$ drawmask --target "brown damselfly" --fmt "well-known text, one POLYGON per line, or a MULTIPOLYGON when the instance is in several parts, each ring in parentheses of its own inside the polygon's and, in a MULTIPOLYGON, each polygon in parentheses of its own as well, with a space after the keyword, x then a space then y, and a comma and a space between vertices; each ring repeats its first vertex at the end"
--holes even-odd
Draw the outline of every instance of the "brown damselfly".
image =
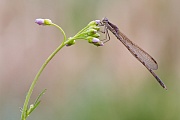
POLYGON ((106 41, 110 40, 110 36, 109 35, 108 30, 112 32, 117 38, 118 39, 121 41, 134 57, 140 61, 149 71, 156 79, 159 83, 164 89, 167 89, 165 84, 162 81, 153 71, 153 70, 157 70, 158 69, 158 65, 156 61, 146 52, 138 46, 135 44, 122 33, 119 31, 118 27, 110 22, 109 21, 107 18, 103 18, 101 22, 99 24, 100 26, 104 26, 104 32, 106 35, 106 39, 108 36, 108 39, 104 42, 108 42, 106 41))

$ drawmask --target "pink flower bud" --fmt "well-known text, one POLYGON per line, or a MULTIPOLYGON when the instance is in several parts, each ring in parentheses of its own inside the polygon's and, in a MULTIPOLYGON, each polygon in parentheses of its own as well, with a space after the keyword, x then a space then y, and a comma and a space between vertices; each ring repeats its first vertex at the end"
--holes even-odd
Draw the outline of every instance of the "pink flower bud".
POLYGON ((101 40, 99 43, 99 46, 104 46, 104 44, 101 40))
POLYGON ((93 43, 97 43, 101 41, 97 38, 93 38, 92 41, 93 43))
POLYGON ((38 18, 40 19, 36 19, 35 22, 36 23, 40 25, 51 25, 52 23, 53 22, 49 19, 44 19, 38 18))
POLYGON ((100 25, 101 24, 101 20, 95 20, 96 24, 96 25, 100 25))
POLYGON ((35 22, 36 23, 40 25, 44 25, 44 19, 38 18, 40 19, 36 19, 35 22))

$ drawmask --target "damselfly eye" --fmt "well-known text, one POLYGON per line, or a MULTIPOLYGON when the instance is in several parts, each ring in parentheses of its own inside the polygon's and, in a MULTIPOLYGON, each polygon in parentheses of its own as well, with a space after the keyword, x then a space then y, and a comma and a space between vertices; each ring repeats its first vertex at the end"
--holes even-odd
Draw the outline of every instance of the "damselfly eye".
POLYGON ((105 16, 102 20, 103 23, 107 23, 108 21, 108 20, 105 16))

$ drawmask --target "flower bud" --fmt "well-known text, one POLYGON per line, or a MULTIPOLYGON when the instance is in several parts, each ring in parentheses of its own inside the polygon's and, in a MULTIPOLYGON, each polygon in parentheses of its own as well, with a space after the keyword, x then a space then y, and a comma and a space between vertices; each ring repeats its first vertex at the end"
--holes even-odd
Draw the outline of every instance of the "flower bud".
POLYGON ((92 21, 88 24, 89 26, 96 25, 96 22, 95 21, 92 21))
POLYGON ((38 18, 40 19, 36 19, 35 22, 36 23, 40 25, 43 25, 44 23, 44 19, 38 18))
POLYGON ((92 36, 96 38, 100 37, 100 35, 101 34, 97 33, 93 35, 92 36))
POLYGON ((104 46, 104 43, 101 41, 100 41, 96 43, 93 43, 94 45, 99 46, 104 46))
POLYGON ((98 26, 90 26, 89 29, 94 29, 98 31, 100 30, 100 27, 98 26))
POLYGON ((97 38, 93 38, 92 41, 92 43, 97 43, 101 41, 97 38))
POLYGON ((87 25, 91 26, 95 25, 96 26, 101 24, 101 21, 99 20, 95 20, 93 21, 92 21, 87 25))
POLYGON ((40 25, 51 25, 52 23, 53 22, 49 19, 44 19, 38 18, 40 19, 36 19, 35 22, 36 23, 40 25))
POLYGON ((100 25, 101 24, 101 20, 95 20, 96 24, 96 25, 100 25))
POLYGON ((51 25, 52 23, 53 22, 49 19, 45 19, 44 22, 45 25, 51 25))
POLYGON ((93 29, 89 29, 88 31, 87 29, 87 35, 90 36, 91 36, 97 33, 97 30, 93 29))
MULTIPOLYGON (((70 40, 72 41, 67 44, 66 45, 66 46, 70 46, 75 44, 75 40, 70 40)), ((67 39, 73 39, 71 37, 67 39)))
POLYGON ((89 43, 96 43, 100 41, 99 39, 91 36, 90 36, 85 39, 87 39, 89 43))

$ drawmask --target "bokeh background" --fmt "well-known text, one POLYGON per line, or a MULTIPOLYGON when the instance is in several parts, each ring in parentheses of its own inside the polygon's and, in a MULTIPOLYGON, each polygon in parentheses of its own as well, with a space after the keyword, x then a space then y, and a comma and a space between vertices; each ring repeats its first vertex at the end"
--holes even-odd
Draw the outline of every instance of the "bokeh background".
POLYGON ((48 65, 42 74, 34 90, 30 103, 33 103, 37 96, 43 89, 47 89, 46 94, 42 97, 42 101, 40 105, 31 115, 27 120, 180 120, 180 90, 179 85, 180 73, 180 23, 180 1, 178 0, 83 0, 34 0, 28 1, 16 0, 0 0, 0 120, 19 120, 21 115, 19 107, 23 106, 26 94, 37 72, 47 57, 56 49, 63 39, 61 32, 57 28, 50 26, 40 26, 34 23, 36 18, 49 18, 55 23, 61 26, 69 37, 74 35, 92 20, 101 19, 106 16, 110 21, 118 26, 122 32, 126 34, 133 42, 137 44, 155 58, 159 66, 159 70, 155 71, 168 87, 167 91, 162 88, 144 66, 136 60, 122 44, 111 34, 111 40, 102 47, 97 47, 90 44, 86 41, 80 40, 73 46, 63 48, 52 60, 48 65))

